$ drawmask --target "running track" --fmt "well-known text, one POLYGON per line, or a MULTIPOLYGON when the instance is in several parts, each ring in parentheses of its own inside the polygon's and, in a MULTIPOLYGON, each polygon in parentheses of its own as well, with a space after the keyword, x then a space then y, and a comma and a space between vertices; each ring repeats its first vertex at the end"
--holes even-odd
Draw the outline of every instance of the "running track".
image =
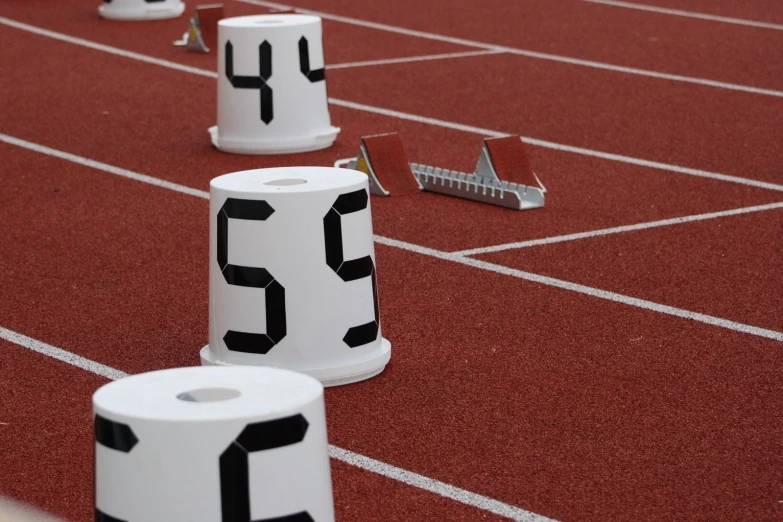
MULTIPOLYGON (((783 234, 783 30, 574 0, 507 2, 500 0, 361 2, 354 0, 298 0, 294 7, 323 16, 331 116, 342 132, 330 150, 287 157, 235 157, 212 150, 205 131, 215 121, 215 56, 187 53, 170 45, 185 30, 186 18, 136 25, 98 20, 95 0, 7 0, 0 5, 0 217, 0 491, 74 522, 92 519, 91 393, 110 378, 162 368, 198 364, 198 351, 208 337, 208 180, 225 172, 276 165, 328 165, 357 153, 360 135, 399 131, 412 161, 465 170, 473 168, 482 136, 522 134, 533 165, 549 191, 545 209, 517 212, 430 194, 372 200, 383 332, 393 345, 393 360, 383 374, 365 383, 326 390, 337 518, 342 521, 521 520, 780 520, 783 515, 783 392, 783 234)), ((783 23, 783 8, 773 0, 743 4, 697 0, 662 0, 643 4, 771 25, 783 23)), ((228 15, 263 13, 279 4, 256 0, 226 0, 228 15)))

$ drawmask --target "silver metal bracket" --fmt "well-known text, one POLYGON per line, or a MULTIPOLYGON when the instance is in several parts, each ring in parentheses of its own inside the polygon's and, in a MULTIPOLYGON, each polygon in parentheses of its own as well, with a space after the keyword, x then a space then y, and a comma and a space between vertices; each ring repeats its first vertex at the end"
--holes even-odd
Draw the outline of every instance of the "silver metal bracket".
POLYGON ((177 47, 185 47, 187 50, 205 53, 209 53, 210 49, 207 44, 204 37, 204 24, 208 24, 208 35, 212 35, 212 38, 216 40, 217 28, 218 21, 223 18, 223 4, 197 5, 195 17, 190 18, 187 32, 183 34, 182 39, 172 43, 177 47))
POLYGON ((471 174, 435 167, 411 163, 411 168, 414 175, 425 190, 432 192, 495 205, 517 210, 525 210, 544 206, 544 192, 541 188, 522 185, 475 173, 471 174))
POLYGON ((210 52, 203 39, 198 16, 197 16, 190 19, 190 25, 187 32, 183 34, 183 36, 181 40, 173 42, 173 45, 177 47, 184 47, 188 50, 206 53, 210 52))

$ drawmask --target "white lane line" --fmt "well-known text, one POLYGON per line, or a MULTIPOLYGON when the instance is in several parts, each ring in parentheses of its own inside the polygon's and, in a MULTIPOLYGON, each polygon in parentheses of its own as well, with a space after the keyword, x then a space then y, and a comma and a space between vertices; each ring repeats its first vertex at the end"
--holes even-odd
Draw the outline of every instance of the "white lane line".
MULTIPOLYGON (((594 297, 682 318, 689 319, 739 332, 745 333, 775 340, 783 341, 783 333, 753 326, 703 314, 656 303, 567 281, 522 271, 462 256, 458 254, 445 252, 381 236, 375 235, 373 240, 380 244, 401 249, 419 254, 517 278, 594 297)), ((9 136, 0 134, 2 141, 69 161, 77 159, 76 163, 88 166, 109 173, 178 192, 194 195, 209 200, 209 194, 193 189, 189 193, 182 190, 183 186, 141 174, 127 175, 130 171, 38 145, 36 149, 26 146, 31 143, 14 138, 8 141, 9 136), (51 150, 57 154, 50 154, 51 150)))
MULTIPOLYGON (((729 182, 771 190, 783 191, 783 185, 669 164, 569 145, 523 136, 522 141, 531 145, 592 157, 684 174, 729 182)), ((217 78, 217 73, 139 54, 54 32, 0 17, 0 23, 22 30, 58 40, 168 68, 212 78, 217 78)), ((329 97, 328 101, 332 105, 419 123, 481 135, 483 137, 503 137, 513 134, 403 112, 329 97)))
POLYGON ((129 375, 121 371, 59 348, 34 339, 0 326, 0 338, 33 351, 58 360, 100 376, 113 380, 121 379, 129 375))
POLYGON ((48 147, 0 133, 0 142, 10 144, 46 155, 62 159, 88 167, 130 179, 167 189, 205 199, 209 199, 209 193, 204 191, 124 169, 108 164, 96 161, 48 147))
POLYGON ((384 59, 354 62, 350 62, 328 65, 327 64, 326 69, 340 69, 392 64, 418 62, 424 61, 450 59, 466 57, 500 54, 505 52, 497 50, 478 50, 472 51, 425 55, 397 58, 384 59))
POLYGON ((147 63, 161 66, 197 75, 213 78, 218 78, 217 73, 212 71, 196 68, 130 51, 57 32, 20 22, 4 17, 0 17, 0 24, 57 40, 132 59, 147 63))
POLYGON ((732 24, 763 28, 777 30, 783 30, 783 25, 736 18, 713 15, 690 11, 666 8, 642 4, 628 2, 609 0, 582 0, 586 2, 633 9, 658 13, 686 17, 732 24))
POLYGON ((334 458, 363 469, 380 474, 412 486, 432 492, 444 497, 499 515, 504 516, 516 521, 535 522, 541 522, 553 520, 503 503, 493 499, 479 495, 421 475, 377 461, 373 459, 331 446, 329 455, 334 458))
POLYGON ((753 335, 778 341, 783 341, 783 332, 774 331, 682 309, 591 287, 567 281, 523 271, 458 255, 376 235, 374 239, 377 243, 443 260, 450 261, 475 268, 566 290, 651 311, 712 325, 734 331, 753 335))
POLYGON ((726 217, 783 208, 783 202, 759 205, 701 214, 654 221, 577 233, 503 244, 476 248, 453 252, 453 254, 463 256, 470 256, 543 245, 585 239, 614 234, 668 226, 726 217))
POLYGON ((533 58, 635 75, 702 85, 711 87, 777 97, 783 97, 783 91, 759 88, 750 86, 687 76, 663 73, 655 71, 574 58, 566 56, 545 53, 470 40, 410 29, 306 9, 289 6, 263 0, 236 0, 244 3, 268 7, 286 9, 295 9, 298 13, 315 15, 325 19, 390 32, 444 42, 453 44, 498 51, 533 58))
POLYGON ((492 50, 478 50, 476 51, 459 52, 451 53, 437 54, 398 58, 364 61, 335 64, 326 66, 326 70, 363 67, 369 66, 384 65, 424 61, 449 59, 497 54, 502 54, 504 51, 492 50))
MULTIPOLYGON (((329 445, 329 455, 333 458, 362 469, 476 508, 522 522, 555 522, 554 520, 470 491, 403 469, 333 445, 329 445)), ((0 326, 0 338, 20 346, 112 380, 118 380, 129 376, 129 374, 27 336, 0 326)))

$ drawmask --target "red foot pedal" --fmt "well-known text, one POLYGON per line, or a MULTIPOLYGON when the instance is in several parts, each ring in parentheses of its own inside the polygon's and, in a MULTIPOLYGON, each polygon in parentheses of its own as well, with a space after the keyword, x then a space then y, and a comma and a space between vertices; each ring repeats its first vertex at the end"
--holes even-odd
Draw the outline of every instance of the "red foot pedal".
POLYGON ((223 8, 222 4, 214 4, 212 5, 197 6, 197 15, 200 21, 203 41, 208 49, 212 49, 217 46, 218 30, 218 23, 224 16, 223 8))
POLYGON ((187 32, 181 41, 174 42, 174 46, 182 46, 190 50, 207 53, 217 45, 218 22, 224 17, 223 4, 210 4, 206 5, 197 6, 195 15, 190 21, 190 25, 187 32))
POLYGON ((350 162, 349 167, 367 174, 370 179, 370 192, 375 195, 386 196, 399 196, 417 193, 421 191, 421 186, 415 177, 411 175, 411 169, 400 138, 396 133, 385 134, 363 137, 360 149, 360 153, 356 160, 350 162))
POLYGON ((491 162, 490 166, 498 179, 531 187, 539 187, 540 183, 533 171, 524 149, 524 145, 518 135, 500 138, 490 138, 483 140, 491 162))

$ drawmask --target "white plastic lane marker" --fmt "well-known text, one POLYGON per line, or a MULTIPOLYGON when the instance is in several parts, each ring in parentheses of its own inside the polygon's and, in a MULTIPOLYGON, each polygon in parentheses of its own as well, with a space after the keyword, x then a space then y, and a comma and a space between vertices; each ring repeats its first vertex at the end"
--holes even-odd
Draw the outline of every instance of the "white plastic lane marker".
MULTIPOLYGON (((718 180, 783 192, 783 185, 674 165, 579 147, 528 137, 522 137, 522 141, 535 146, 613 161, 695 176, 718 180)), ((212 78, 217 78, 217 73, 210 71, 182 65, 177 63, 155 58, 51 31, 0 17, 0 23, 18 29, 58 40, 168 68, 212 78)), ((403 112, 329 97, 328 101, 332 105, 351 109, 434 126, 476 134, 486 137, 501 137, 511 135, 507 133, 403 112)))
POLYGON ((288 9, 296 9, 298 13, 315 15, 325 19, 385 31, 476 48, 501 51, 530 58, 545 60, 647 77, 702 85, 717 88, 770 96, 783 97, 783 91, 755 87, 681 75, 670 74, 644 69, 629 67, 553 54, 487 43, 422 31, 410 29, 322 12, 294 7, 263 0, 236 0, 243 3, 273 8, 288 9))
POLYGON ((611 0, 582 0, 586 2, 611 6, 620 7, 657 13, 705 20, 747 26, 783 31, 783 25, 736 18, 713 15, 690 11, 666 8, 643 4, 611 0))
MULTIPOLYGON (((362 469, 476 508, 522 522, 556 522, 553 520, 491 498, 441 482, 330 444, 328 453, 333 458, 362 469)), ((129 374, 54 346, 48 344, 0 326, 0 338, 17 345, 109 379, 116 380, 129 376, 129 374)))
MULTIPOLYGON (((497 273, 590 296, 682 318, 693 320, 731 330, 776 340, 783 341, 783 333, 686 310, 558 279, 518 270, 474 259, 457 254, 445 252, 410 243, 375 235, 374 240, 378 243, 442 260, 450 261, 486 271, 497 273)), ((60 151, 0 134, 0 142, 4 142, 65 160, 70 161, 109 173, 178 192, 192 195, 205 199, 210 199, 207 193, 141 174, 136 173, 60 151)))
POLYGON ((783 202, 738 208, 734 209, 667 219, 590 231, 530 240, 476 248, 453 252, 454 255, 469 256, 557 243, 585 239, 614 234, 668 226, 714 219, 783 208, 783 202))
POLYGON ((490 50, 478 50, 473 51, 450 53, 426 55, 398 58, 385 59, 355 62, 350 62, 328 65, 326 66, 326 70, 364 67, 371 66, 384 65, 425 61, 449 59, 498 54, 502 54, 504 51, 490 50))

